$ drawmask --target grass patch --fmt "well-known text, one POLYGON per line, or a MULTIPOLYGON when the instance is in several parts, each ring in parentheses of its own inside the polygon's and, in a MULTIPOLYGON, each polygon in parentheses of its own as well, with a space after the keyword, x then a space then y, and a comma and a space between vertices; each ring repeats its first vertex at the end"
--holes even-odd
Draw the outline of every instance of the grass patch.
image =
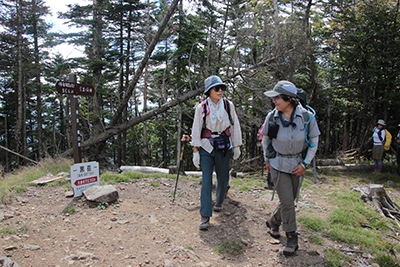
POLYGON ((333 267, 338 267, 343 266, 343 263, 346 262, 351 263, 351 258, 340 251, 338 249, 330 247, 324 250, 325 255, 328 266, 333 267))
POLYGON ((298 218, 298 221, 302 223, 307 229, 314 231, 321 232, 325 230, 327 226, 327 223, 321 218, 313 216, 302 216, 298 218))
MULTIPOLYGON (((29 182, 30 182, 44 176, 49 172, 55 175, 61 172, 70 172, 70 166, 74 164, 72 159, 58 158, 47 158, 40 161, 38 165, 27 166, 23 166, 11 173, 7 173, 4 177, 0 182, 0 203, 5 204, 10 203, 12 198, 13 194, 26 192, 26 188, 29 182)), ((36 186, 33 183, 32 186, 36 186)))
POLYGON ((313 243, 319 245, 323 245, 324 243, 324 239, 321 237, 317 235, 313 234, 308 236, 307 237, 311 243, 313 243))
POLYGON ((400 261, 397 259, 392 258, 392 257, 387 254, 383 253, 378 253, 380 254, 376 255, 375 259, 372 260, 373 263, 377 263, 380 267, 400 267, 400 261))
POLYGON ((160 182, 158 181, 150 181, 150 186, 157 187, 161 186, 160 185, 160 182))
POLYGON ((256 188, 263 188, 266 184, 266 177, 265 179, 255 178, 241 178, 239 179, 232 179, 230 182, 230 186, 238 189, 244 191, 249 191, 256 188))
MULTIPOLYGON (((123 182, 129 182, 133 180, 141 179, 146 178, 156 178, 154 179, 163 178, 176 179, 176 175, 168 174, 156 173, 148 174, 137 172, 127 172, 117 173, 109 172, 105 172, 100 176, 102 183, 107 184, 113 184, 123 182)), ((195 179, 184 176, 181 176, 180 179, 195 180, 197 179, 195 179)))
POLYGON ((239 189, 241 191, 247 192, 253 190, 254 188, 247 185, 242 185, 244 186, 239 186, 238 190, 239 189))
POLYGON ((72 206, 66 206, 68 207, 64 208, 63 213, 65 213, 72 214, 76 212, 75 208, 72 206))
POLYGON ((0 234, 8 234, 12 235, 17 234, 26 233, 27 231, 28 230, 26 225, 23 225, 19 226, 19 227, 15 229, 11 229, 7 227, 5 228, 0 229, 0 234))
POLYGON ((242 252, 243 248, 243 245, 240 240, 234 241, 223 241, 222 239, 222 246, 213 250, 221 254, 223 253, 227 253, 236 255, 242 252))
MULTIPOLYGON (((315 216, 302 216, 297 219, 308 230, 325 234, 332 240, 361 250, 373 255, 374 262, 379 264, 389 262, 389 265, 379 265, 382 266, 398 266, 398 259, 387 253, 392 249, 400 252, 400 243, 387 241, 381 233, 392 234, 390 228, 396 228, 398 227, 389 220, 388 222, 383 218, 369 205, 365 204, 361 198, 359 193, 339 190, 337 192, 330 194, 331 202, 337 206, 325 219, 315 216), (387 223, 391 223, 390 227, 387 223)), ((335 248, 329 248, 325 250, 327 264, 330 266, 343 266, 344 262, 351 262, 351 258, 335 248)), ((310 242, 317 244, 323 245, 323 239, 317 235, 308 236, 310 242)))

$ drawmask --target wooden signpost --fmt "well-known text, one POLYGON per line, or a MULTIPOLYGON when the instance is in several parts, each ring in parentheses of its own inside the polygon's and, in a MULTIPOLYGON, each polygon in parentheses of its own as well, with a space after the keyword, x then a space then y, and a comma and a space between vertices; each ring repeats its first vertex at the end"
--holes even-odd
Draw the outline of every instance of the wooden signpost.
POLYGON ((88 96, 94 96, 95 92, 95 89, 93 85, 84 84, 80 84, 76 82, 77 79, 75 74, 69 74, 69 81, 58 81, 56 84, 56 90, 61 94, 65 94, 69 95, 71 106, 71 123, 73 144, 74 163, 81 163, 82 159, 81 153, 80 134, 78 128, 78 116, 79 104, 77 99, 75 96, 79 95, 88 96))

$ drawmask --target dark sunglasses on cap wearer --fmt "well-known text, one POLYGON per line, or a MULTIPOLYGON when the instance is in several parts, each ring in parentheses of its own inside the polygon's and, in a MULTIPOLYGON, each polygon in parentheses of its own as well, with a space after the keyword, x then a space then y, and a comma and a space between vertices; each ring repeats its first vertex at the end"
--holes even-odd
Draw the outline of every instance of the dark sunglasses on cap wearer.
POLYGON ((215 92, 219 92, 220 90, 225 91, 226 89, 226 87, 224 86, 217 86, 213 87, 213 88, 215 92))

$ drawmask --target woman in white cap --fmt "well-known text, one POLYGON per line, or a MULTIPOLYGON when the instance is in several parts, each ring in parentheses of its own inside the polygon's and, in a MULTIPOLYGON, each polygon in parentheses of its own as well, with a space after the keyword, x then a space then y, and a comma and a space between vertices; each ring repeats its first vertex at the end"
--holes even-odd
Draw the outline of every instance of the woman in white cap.
POLYGON ((385 129, 384 131, 386 125, 384 120, 383 119, 379 119, 375 126, 373 130, 373 147, 372 158, 373 158, 375 162, 374 167, 375 167, 374 174, 376 174, 381 173, 383 164, 384 146, 384 142, 386 139, 386 134, 385 129))
POLYGON ((205 80, 205 99, 196 107, 192 130, 193 162, 196 167, 202 169, 202 184, 200 202, 201 205, 200 210, 201 220, 199 226, 199 230, 208 230, 210 226, 210 217, 212 217, 212 210, 218 212, 222 210, 222 205, 226 195, 227 187, 229 183, 229 177, 230 159, 232 155, 235 161, 240 155, 240 147, 242 144, 242 135, 238 118, 233 103, 222 96, 227 87, 218 76, 212 75, 205 80), (217 177, 216 200, 214 208, 212 206, 212 177, 214 166, 217 177))
MULTIPOLYGON (((272 98, 276 108, 267 114, 261 134, 272 141, 272 146, 276 156, 268 153, 269 157, 265 157, 266 168, 271 174, 275 189, 279 197, 279 202, 271 216, 266 222, 267 226, 271 229, 270 234, 273 238, 280 238, 279 226, 286 232, 287 242, 282 254, 288 256, 292 256, 298 248, 298 241, 295 208, 295 201, 298 197, 302 179, 307 167, 311 162, 317 150, 320 132, 315 117, 310 111, 308 111, 299 104, 297 93, 297 89, 294 84, 288 81, 279 81, 274 87, 272 91, 265 92, 265 95, 272 98), (302 116, 310 118, 306 121, 302 116), (310 141, 309 145, 306 140, 310 141)), ((263 140, 264 146, 267 142, 263 140)))

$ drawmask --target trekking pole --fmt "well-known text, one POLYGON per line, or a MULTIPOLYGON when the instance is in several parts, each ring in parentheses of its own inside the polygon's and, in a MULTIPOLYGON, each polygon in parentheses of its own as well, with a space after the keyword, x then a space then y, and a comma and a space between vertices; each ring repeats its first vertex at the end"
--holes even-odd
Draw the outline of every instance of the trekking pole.
POLYGON ((178 164, 178 168, 177 168, 178 170, 175 186, 173 197, 172 203, 173 201, 174 203, 177 187, 178 181, 182 163, 183 154, 185 142, 183 142, 180 155, 180 159, 178 164))
POLYGON ((316 170, 317 172, 316 167, 316 159, 314 155, 313 161, 313 165, 314 179, 314 183, 315 185, 317 183, 317 179, 316 170))

